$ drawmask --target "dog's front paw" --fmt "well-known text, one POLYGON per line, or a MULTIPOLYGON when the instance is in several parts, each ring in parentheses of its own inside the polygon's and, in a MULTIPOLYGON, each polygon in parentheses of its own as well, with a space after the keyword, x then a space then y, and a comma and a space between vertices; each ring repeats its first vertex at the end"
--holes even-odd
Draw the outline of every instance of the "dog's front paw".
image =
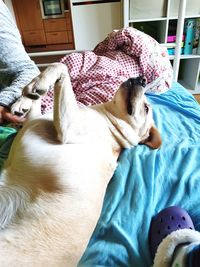
POLYGON ((27 115, 31 108, 33 103, 32 99, 29 98, 24 96, 21 96, 11 107, 11 113, 14 115, 16 115, 20 117, 25 117, 27 115))

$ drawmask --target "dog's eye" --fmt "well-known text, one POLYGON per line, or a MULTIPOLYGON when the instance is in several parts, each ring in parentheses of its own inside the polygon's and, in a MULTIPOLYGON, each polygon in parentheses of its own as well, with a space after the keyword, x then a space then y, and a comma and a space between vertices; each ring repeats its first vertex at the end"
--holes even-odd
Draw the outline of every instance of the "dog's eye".
POLYGON ((149 107, 145 102, 144 107, 145 113, 148 114, 149 108, 149 107))

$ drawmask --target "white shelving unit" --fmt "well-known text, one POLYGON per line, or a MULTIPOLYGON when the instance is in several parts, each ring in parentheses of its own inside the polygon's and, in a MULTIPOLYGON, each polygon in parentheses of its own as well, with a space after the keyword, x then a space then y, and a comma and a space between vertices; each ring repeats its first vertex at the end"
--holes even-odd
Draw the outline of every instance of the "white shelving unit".
POLYGON ((152 1, 144 0, 123 0, 123 17, 124 27, 131 26, 136 28, 152 36, 162 45, 167 46, 167 37, 173 30, 176 37, 176 48, 175 55, 169 57, 172 63, 174 71, 174 80, 177 80, 193 94, 200 94, 200 54, 180 55, 184 23, 185 19, 190 18, 200 18, 200 0, 150 0, 152 1))

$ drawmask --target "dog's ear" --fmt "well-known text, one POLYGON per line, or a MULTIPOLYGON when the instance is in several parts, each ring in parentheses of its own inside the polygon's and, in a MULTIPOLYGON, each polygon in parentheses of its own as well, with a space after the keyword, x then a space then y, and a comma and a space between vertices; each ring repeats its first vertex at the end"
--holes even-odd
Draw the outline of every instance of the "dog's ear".
POLYGON ((145 140, 141 141, 140 144, 144 144, 148 146, 153 149, 156 149, 160 147, 162 143, 162 140, 160 134, 156 128, 157 127, 152 126, 149 133, 149 137, 145 140))

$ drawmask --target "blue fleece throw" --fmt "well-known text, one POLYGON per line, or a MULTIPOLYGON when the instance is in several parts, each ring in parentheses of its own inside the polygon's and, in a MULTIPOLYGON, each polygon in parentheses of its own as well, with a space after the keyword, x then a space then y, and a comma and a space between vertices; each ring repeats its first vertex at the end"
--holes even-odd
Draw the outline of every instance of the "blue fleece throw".
POLYGON ((107 189, 101 216, 85 253, 82 258, 80 265, 87 267, 150 267, 152 263, 149 252, 148 237, 150 224, 152 217, 164 208, 173 205, 177 205, 186 209, 192 218, 196 229, 200 231, 200 106, 188 92, 181 86, 176 82, 170 91, 161 95, 149 95, 148 99, 153 104, 155 124, 161 133, 163 141, 162 147, 158 150, 152 150, 147 147, 142 145, 128 150, 124 150, 119 159, 119 163, 114 175, 107 189))

